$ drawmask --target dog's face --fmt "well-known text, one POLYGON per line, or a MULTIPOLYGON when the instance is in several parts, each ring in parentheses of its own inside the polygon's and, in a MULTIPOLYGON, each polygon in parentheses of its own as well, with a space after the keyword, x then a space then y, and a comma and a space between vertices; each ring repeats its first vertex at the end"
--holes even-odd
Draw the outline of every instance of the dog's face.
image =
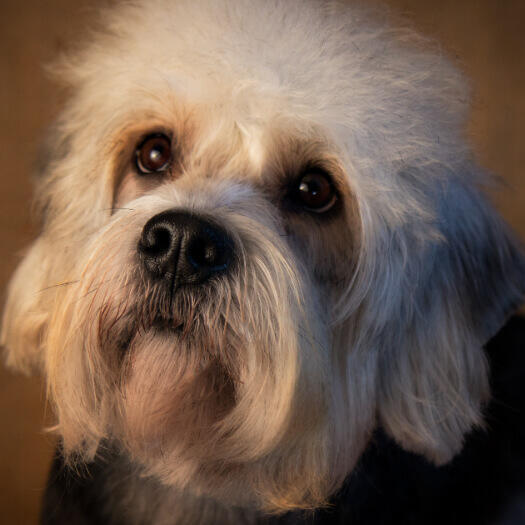
POLYGON ((393 32, 359 8, 313 2, 187 2, 180 0, 128 5, 106 14, 106 31, 84 50, 63 62, 59 70, 75 91, 53 132, 49 159, 36 187, 44 227, 12 280, 1 332, 10 364, 22 369, 37 368, 45 373, 66 455, 79 459, 91 458, 102 440, 109 440, 164 483, 240 503, 276 510, 321 504, 350 472, 378 424, 404 447, 443 464, 461 449, 464 433, 482 422, 481 409, 490 394, 482 346, 500 326, 525 289, 523 258, 511 237, 478 190, 482 177, 471 161, 462 134, 465 109, 463 82, 457 72, 406 31, 393 32))

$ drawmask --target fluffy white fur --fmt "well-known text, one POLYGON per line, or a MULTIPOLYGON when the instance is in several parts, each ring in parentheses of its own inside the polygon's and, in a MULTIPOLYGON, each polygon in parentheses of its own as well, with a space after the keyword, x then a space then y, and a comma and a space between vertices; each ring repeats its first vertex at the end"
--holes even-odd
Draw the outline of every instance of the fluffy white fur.
POLYGON ((2 326, 2 340, 9 365, 22 370, 36 369, 45 373, 66 455, 77 462, 92 458, 103 439, 117 444, 139 465, 169 488, 274 512, 323 504, 353 469, 374 428, 380 425, 403 446, 439 464, 449 461, 461 448, 465 433, 482 422, 482 405, 490 395, 483 345, 500 327, 525 288, 525 264, 515 242, 479 189, 488 179, 473 162, 463 135, 467 96, 463 78, 449 62, 408 29, 391 29, 384 15, 350 3, 305 1, 152 0, 126 3, 104 13, 103 27, 89 44, 61 61, 56 70, 73 91, 50 139, 50 158, 35 190, 44 227, 12 279, 2 326), (169 303, 141 276, 135 250, 144 224, 154 215, 168 209, 189 210, 222 223, 240 248, 239 268, 231 275, 199 290, 181 292, 169 303), (296 177, 312 161, 330 171, 339 190, 342 210, 329 221, 282 207, 282 180, 296 177), (148 182, 134 174, 130 163, 139 137, 157 129, 172 132, 179 160, 170 176, 148 182), (161 333, 153 322, 157 311, 173 317, 177 330, 161 333))

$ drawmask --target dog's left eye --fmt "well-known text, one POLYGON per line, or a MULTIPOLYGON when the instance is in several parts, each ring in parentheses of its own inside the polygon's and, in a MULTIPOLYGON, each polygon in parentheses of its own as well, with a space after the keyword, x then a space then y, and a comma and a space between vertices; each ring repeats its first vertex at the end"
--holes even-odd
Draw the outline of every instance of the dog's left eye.
POLYGON ((332 208, 337 200, 337 193, 329 176, 324 171, 318 170, 309 171, 298 180, 295 190, 295 199, 304 209, 317 213, 323 213, 332 208))
POLYGON ((137 147, 135 153, 135 165, 139 174, 146 174, 162 172, 169 168, 172 158, 171 140, 165 135, 161 133, 157 133, 149 135, 142 140, 137 147))

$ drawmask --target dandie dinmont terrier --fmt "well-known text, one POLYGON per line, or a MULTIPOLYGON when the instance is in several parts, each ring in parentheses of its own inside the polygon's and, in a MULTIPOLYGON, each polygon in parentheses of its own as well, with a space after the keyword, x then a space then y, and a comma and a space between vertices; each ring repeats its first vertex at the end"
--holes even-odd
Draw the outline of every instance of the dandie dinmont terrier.
MULTIPOLYGON (((520 246, 481 192, 488 178, 473 161, 463 133, 467 107, 464 80, 455 68, 408 29, 394 29, 361 6, 310 0, 150 0, 127 2, 104 14, 103 28, 85 48, 64 58, 56 68, 73 92, 50 137, 48 160, 35 189, 43 228, 11 281, 2 327, 2 340, 10 367, 44 372, 60 441, 44 504, 43 523, 152 525, 319 521, 357 524, 418 523, 485 523, 511 512, 514 491, 524 479, 519 439, 505 438, 518 420, 502 387, 499 402, 490 404, 489 359, 483 348, 524 297, 525 261, 520 246)), ((516 319, 495 340, 494 388, 520 363, 514 334, 523 328, 516 319)))

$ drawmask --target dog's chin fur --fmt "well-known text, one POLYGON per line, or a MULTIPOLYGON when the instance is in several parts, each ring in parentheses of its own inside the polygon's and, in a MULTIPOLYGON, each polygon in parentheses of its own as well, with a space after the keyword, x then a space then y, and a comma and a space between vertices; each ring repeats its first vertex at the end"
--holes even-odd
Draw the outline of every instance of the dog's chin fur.
POLYGON ((146 473, 169 488, 239 506, 274 511, 322 506, 353 469, 376 426, 380 426, 403 447, 442 465, 460 451, 465 433, 483 423, 482 409, 490 394, 483 346, 523 297, 525 265, 519 246, 480 191, 488 179, 472 161, 463 136, 467 97, 460 73, 408 29, 391 30, 383 15, 352 5, 306 1, 153 0, 126 3, 104 14, 104 28, 87 47, 61 61, 56 70, 74 91, 51 136, 49 160, 38 181, 37 194, 43 227, 11 282, 1 331, 9 365, 22 370, 37 369, 45 374, 65 457, 71 462, 90 461, 104 441, 118 448, 146 473), (231 271, 198 285, 168 290, 147 276, 136 249, 145 224, 158 213, 175 209, 215 221, 232 237, 236 252, 231 271), (305 172, 316 169, 331 174, 338 201, 327 213, 315 213, 290 202, 288 190, 305 172), (134 151, 141 138, 155 131, 172 136, 174 152, 170 168, 163 175, 139 176, 133 166, 134 151))

